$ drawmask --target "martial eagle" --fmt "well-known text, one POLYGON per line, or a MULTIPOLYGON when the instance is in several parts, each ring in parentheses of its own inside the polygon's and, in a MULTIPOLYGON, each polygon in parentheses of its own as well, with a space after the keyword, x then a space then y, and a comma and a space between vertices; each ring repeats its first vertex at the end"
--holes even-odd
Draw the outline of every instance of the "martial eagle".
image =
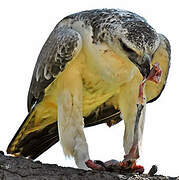
POLYGON ((134 13, 127 11, 115 9, 97 9, 80 12, 70 15, 61 20, 56 26, 50 35, 43 47, 38 58, 33 74, 28 95, 28 115, 15 135, 8 147, 7 152, 18 156, 20 155, 34 159, 60 140, 65 155, 74 157, 76 164, 79 168, 105 169, 105 163, 91 161, 89 156, 88 147, 84 133, 83 128, 105 122, 110 126, 123 120, 125 125, 124 140, 124 146, 125 156, 123 161, 119 164, 119 168, 130 168, 134 170, 143 170, 143 166, 136 166, 135 161, 139 158, 140 153, 144 122, 146 103, 153 102, 159 97, 165 86, 170 64, 170 46, 169 42, 165 36, 156 32, 147 22, 144 18, 134 13))

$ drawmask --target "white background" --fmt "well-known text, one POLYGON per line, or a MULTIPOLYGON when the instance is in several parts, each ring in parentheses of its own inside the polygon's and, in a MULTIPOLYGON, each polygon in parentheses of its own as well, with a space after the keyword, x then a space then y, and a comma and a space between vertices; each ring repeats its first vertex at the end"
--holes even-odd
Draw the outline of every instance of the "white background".
MULTIPOLYGON (((178 18, 179 14, 177 0, 166 1, 160 0, 137 1, 121 0, 104 0, 100 2, 99 0, 76 0, 72 1, 68 0, 33 0, 29 1, 21 0, 8 0, 0 2, 0 150, 5 151, 7 146, 27 114, 26 102, 28 90, 34 66, 38 55, 45 41, 56 24, 64 17, 72 13, 84 10, 98 8, 115 8, 126 9, 135 12, 140 15, 145 17, 152 26, 159 32, 163 34, 170 40, 172 48, 172 53, 171 66, 167 84, 162 96, 155 102, 147 105, 146 119, 143 142, 143 153, 138 163, 144 165, 147 173, 152 164, 157 164, 159 169, 158 174, 163 174, 173 176, 179 176, 179 124, 178 111, 179 87, 178 83, 179 73, 179 43, 178 26, 179 22, 178 18)), ((106 125, 97 126, 93 128, 85 129, 90 151, 91 159, 99 159, 105 161, 113 158, 115 159, 122 160, 124 154, 122 145, 123 143, 123 132, 124 128, 123 122, 109 129, 106 125)), ((63 166, 75 166, 73 160, 66 159, 63 154, 60 143, 58 143, 38 158, 41 161, 47 163, 56 163, 63 166)))

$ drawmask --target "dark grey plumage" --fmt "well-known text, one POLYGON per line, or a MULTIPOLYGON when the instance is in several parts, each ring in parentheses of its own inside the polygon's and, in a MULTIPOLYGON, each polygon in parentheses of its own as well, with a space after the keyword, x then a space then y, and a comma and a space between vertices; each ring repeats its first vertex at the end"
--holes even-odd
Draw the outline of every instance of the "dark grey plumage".
POLYGON ((66 17, 62 21, 71 19, 71 24, 72 24, 77 21, 83 21, 85 26, 90 26, 92 27, 93 35, 93 40, 95 44, 99 41, 108 41, 109 39, 113 40, 117 35, 119 38, 123 36, 130 42, 134 44, 138 48, 144 48, 148 46, 152 49, 156 47, 155 46, 156 40, 159 41, 158 36, 156 32, 147 22, 144 18, 132 12, 123 10, 113 9, 97 9, 93 10, 85 11, 77 13, 76 13, 66 17))

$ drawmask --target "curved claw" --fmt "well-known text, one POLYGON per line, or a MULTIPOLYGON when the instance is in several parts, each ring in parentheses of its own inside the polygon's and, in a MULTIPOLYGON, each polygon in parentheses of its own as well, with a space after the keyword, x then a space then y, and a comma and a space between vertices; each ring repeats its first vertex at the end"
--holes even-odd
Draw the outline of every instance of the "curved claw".
POLYGON ((125 160, 121 162, 120 165, 121 168, 123 172, 136 173, 142 174, 144 171, 144 167, 140 165, 136 165, 136 161, 125 161, 125 160))

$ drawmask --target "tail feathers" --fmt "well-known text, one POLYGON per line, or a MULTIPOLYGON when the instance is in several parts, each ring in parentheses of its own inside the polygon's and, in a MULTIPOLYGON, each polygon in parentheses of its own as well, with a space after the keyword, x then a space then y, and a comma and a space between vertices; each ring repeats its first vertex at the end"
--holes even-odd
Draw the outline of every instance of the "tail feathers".
POLYGON ((48 124, 44 124, 44 126, 35 126, 35 115, 36 111, 37 110, 33 109, 32 110, 28 115, 22 124, 7 148, 7 152, 8 154, 12 154, 16 156, 20 156, 21 155, 25 157, 31 157, 29 158, 34 159, 36 158, 45 151, 57 142, 59 141, 57 123, 57 121, 52 122, 48 124))
POLYGON ((29 113, 20 127, 11 141, 7 149, 7 153, 10 154, 15 154, 20 152, 20 149, 18 147, 19 142, 21 142, 21 141, 24 137, 25 136, 25 132, 27 129, 31 121, 33 122, 32 120, 34 119, 35 111, 33 108, 32 111, 29 113))
POLYGON ((34 159, 36 158, 52 146, 59 141, 58 133, 57 122, 54 123, 49 125, 45 127, 45 128, 38 131, 33 132, 29 134, 18 144, 17 148, 21 150, 20 154, 25 157, 31 157, 29 158, 34 159))

